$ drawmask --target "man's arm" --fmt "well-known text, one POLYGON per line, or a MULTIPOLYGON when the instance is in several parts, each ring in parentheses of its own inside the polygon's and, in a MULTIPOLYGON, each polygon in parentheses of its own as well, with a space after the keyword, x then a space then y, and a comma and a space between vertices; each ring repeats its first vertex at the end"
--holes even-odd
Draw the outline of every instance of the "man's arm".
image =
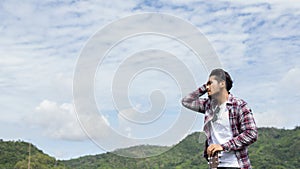
POLYGON ((206 92, 206 86, 204 83, 204 85, 200 87, 195 91, 189 94, 182 99, 182 105, 187 108, 198 112, 205 113, 205 108, 204 106, 207 99, 200 99, 199 97, 205 94, 206 92))
POLYGON ((240 130, 239 128, 240 134, 227 142, 221 145, 223 149, 223 150, 227 151, 234 150, 238 150, 243 148, 253 143, 257 140, 258 134, 256 124, 252 113, 250 108, 248 107, 246 102, 243 102, 241 106, 239 117, 237 120, 239 120, 238 123, 240 123, 240 130))

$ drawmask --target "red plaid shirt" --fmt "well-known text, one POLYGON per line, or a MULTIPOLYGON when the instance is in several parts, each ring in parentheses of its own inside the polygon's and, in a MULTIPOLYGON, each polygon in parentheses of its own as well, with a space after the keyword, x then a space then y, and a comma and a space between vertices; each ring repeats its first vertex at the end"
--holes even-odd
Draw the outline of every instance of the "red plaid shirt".
MULTIPOLYGON (((255 142, 257 139, 258 134, 256 124, 252 113, 250 108, 248 107, 246 102, 241 99, 235 97, 231 94, 229 95, 228 101, 226 106, 228 110, 229 114, 229 120, 233 134, 233 138, 227 142, 221 145, 224 151, 234 151, 238 160, 239 164, 242 169, 251 169, 251 164, 248 155, 248 151, 247 146, 255 142)), ((182 99, 182 105, 187 108, 205 114, 204 121, 204 130, 207 137, 206 144, 204 151, 204 157, 208 157, 206 151, 208 145, 207 142, 208 139, 211 139, 210 134, 210 127, 209 122, 212 120, 213 116, 212 104, 212 100, 208 98, 198 98, 206 93, 206 85, 203 85, 198 89, 188 95, 182 99)))

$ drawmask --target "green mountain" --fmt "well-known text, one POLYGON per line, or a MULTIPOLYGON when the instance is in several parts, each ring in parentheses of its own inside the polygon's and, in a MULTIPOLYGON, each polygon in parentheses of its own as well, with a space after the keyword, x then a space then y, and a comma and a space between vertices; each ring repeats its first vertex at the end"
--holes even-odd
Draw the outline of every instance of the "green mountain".
POLYGON ((22 141, 6 141, 0 140, 0 169, 27 169, 28 167, 28 162, 29 160, 31 169, 60 169, 65 168, 63 164, 58 164, 58 161, 54 158, 44 153, 32 144, 22 141), (30 151, 30 160, 29 159, 29 149, 30 151))
MULTIPOLYGON (((11 141, 6 142, 1 139, 0 142, 0 163, 1 169, 4 168, 13 168, 15 164, 19 161, 24 159, 27 157, 29 144, 24 142, 19 141, 15 142, 11 141)), ((32 153, 36 154, 39 150, 34 147, 32 149, 32 153)))
MULTIPOLYGON (((203 143, 199 142, 199 138, 203 138, 203 133, 196 132, 188 136, 168 151, 160 155, 147 158, 136 159, 123 157, 118 156, 112 153, 108 153, 99 155, 83 157, 66 161, 62 161, 65 165, 75 169, 112 169, 116 168, 121 169, 136 169, 145 168, 154 169, 158 168, 163 169, 204 169, 208 168, 206 160, 202 157, 203 147, 204 147, 203 143)), ((254 169, 255 168, 262 169, 266 168, 279 169, 300 169, 300 127, 297 127, 292 130, 288 130, 272 128, 259 128, 259 137, 258 141, 249 147, 249 155, 254 169)), ((138 146, 128 149, 124 149, 124 151, 135 153, 140 152, 140 148, 145 152, 149 151, 143 147, 138 146)), ((153 147, 149 147, 150 149, 154 149, 153 147)), ((156 151, 159 147, 155 147, 156 151)))
MULTIPOLYGON (((175 146, 171 147, 165 147, 145 145, 132 147, 118 150, 115 153, 126 155, 141 157, 156 154, 161 151, 167 151, 164 153, 159 155, 146 158, 129 158, 116 155, 110 152, 103 154, 81 157, 76 159, 57 161, 52 157, 45 154, 34 146, 31 147, 31 169, 41 169, 46 168, 55 169, 59 169, 63 168, 68 169, 143 169, 193 169, 204 169, 208 168, 206 160, 202 157, 203 143, 199 142, 199 138, 201 138, 203 133, 196 132, 188 136, 175 146)), ((264 168, 281 169, 296 169, 300 168, 300 127, 296 127, 295 129, 290 130, 271 128, 260 128, 258 141, 249 147, 249 154, 253 168, 264 169, 264 168)), ((27 168, 29 143, 19 141, 15 142, 10 141, 6 142, 0 139, 0 169, 10 169, 12 168, 19 169, 27 168)))
POLYGON ((169 150, 171 147, 166 146, 162 146, 146 145, 138 145, 140 146, 135 146, 127 148, 121 149, 119 149, 113 152, 113 153, 121 156, 137 158, 149 157, 158 155, 169 150))

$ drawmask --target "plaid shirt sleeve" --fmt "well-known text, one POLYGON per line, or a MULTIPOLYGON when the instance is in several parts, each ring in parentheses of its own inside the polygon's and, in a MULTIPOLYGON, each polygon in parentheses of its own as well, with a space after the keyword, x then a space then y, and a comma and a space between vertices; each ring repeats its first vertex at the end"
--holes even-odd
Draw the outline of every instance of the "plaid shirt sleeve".
POLYGON ((200 98, 198 98, 206 93, 206 86, 204 83, 204 85, 198 88, 198 89, 184 97, 181 101, 183 106, 194 111, 201 112, 201 113, 205 113, 205 106, 204 106, 207 100, 208 99, 200 98))
POLYGON ((231 124, 237 126, 239 126, 237 130, 233 130, 233 132, 234 138, 225 143, 221 145, 225 151, 236 150, 240 150, 253 143, 257 140, 258 133, 257 130, 256 124, 251 110, 247 105, 247 103, 242 100, 241 100, 240 104, 239 104, 237 109, 234 109, 238 112, 236 114, 238 118, 230 118, 233 120, 231 124))

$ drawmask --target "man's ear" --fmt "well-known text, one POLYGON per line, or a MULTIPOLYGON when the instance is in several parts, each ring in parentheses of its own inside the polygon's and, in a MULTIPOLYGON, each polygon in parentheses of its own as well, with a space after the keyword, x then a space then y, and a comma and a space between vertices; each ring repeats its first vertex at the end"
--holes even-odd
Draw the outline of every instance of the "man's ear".
POLYGON ((221 81, 220 84, 220 86, 225 88, 226 86, 226 82, 225 81, 221 81))

